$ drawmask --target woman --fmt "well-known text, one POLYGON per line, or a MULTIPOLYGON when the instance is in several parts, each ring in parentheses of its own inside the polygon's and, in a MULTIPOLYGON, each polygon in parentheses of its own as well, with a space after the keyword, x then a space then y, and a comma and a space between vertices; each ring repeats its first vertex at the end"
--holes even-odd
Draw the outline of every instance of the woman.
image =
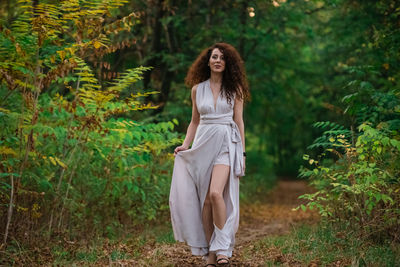
POLYGON ((227 265, 232 254, 235 236, 239 222, 239 177, 244 175, 245 167, 245 148, 243 114, 243 102, 250 96, 243 63, 239 54, 234 47, 226 43, 217 43, 202 51, 190 68, 185 80, 186 84, 192 88, 192 118, 187 130, 186 138, 181 146, 176 147, 174 152, 175 160, 170 195, 170 203, 171 217, 175 239, 187 243, 191 248, 193 255, 203 255, 207 260, 206 266, 227 265), (193 141, 192 148, 188 148, 193 141))

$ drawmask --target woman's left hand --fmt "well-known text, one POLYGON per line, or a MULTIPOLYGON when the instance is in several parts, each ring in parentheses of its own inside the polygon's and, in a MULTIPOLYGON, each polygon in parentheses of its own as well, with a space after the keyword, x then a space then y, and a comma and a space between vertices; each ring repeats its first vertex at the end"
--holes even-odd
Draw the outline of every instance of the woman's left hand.
POLYGON ((245 175, 246 167, 246 156, 243 156, 243 172, 245 175))
POLYGON ((246 157, 244 157, 244 172, 246 168, 246 157))

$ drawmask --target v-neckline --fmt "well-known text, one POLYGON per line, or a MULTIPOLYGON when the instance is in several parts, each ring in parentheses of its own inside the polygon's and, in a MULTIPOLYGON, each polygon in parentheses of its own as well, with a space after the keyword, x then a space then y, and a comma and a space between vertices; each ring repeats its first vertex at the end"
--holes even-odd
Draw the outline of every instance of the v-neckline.
POLYGON ((211 86, 211 82, 209 78, 208 82, 208 86, 212 97, 212 101, 214 109, 214 112, 216 112, 217 104, 218 104, 218 100, 220 96, 221 92, 219 92, 216 100, 215 101, 214 96, 211 86))

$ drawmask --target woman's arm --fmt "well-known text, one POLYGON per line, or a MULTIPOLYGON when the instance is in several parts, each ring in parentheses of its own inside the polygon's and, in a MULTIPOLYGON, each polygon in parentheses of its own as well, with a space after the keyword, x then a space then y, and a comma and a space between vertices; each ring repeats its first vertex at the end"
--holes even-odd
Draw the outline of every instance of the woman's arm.
POLYGON ((233 119, 237 125, 238 126, 241 137, 243 147, 243 151, 247 151, 245 149, 245 136, 244 131, 243 112, 243 100, 238 98, 235 98, 234 110, 234 114, 233 119))
POLYGON ((196 99, 196 95, 197 85, 193 86, 191 91, 192 107, 192 116, 191 121, 188 127, 185 139, 182 145, 177 147, 174 152, 174 156, 179 151, 188 149, 193 140, 198 126, 200 121, 200 115, 197 109, 196 99))

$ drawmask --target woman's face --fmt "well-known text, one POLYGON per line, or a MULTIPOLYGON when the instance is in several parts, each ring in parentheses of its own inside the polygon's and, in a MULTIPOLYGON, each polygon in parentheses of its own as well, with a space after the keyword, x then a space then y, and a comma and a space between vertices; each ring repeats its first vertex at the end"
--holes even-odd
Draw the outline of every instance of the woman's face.
POLYGON ((225 69, 225 62, 224 57, 222 53, 218 48, 214 48, 212 52, 211 56, 209 60, 209 64, 211 71, 216 72, 223 72, 225 69))

